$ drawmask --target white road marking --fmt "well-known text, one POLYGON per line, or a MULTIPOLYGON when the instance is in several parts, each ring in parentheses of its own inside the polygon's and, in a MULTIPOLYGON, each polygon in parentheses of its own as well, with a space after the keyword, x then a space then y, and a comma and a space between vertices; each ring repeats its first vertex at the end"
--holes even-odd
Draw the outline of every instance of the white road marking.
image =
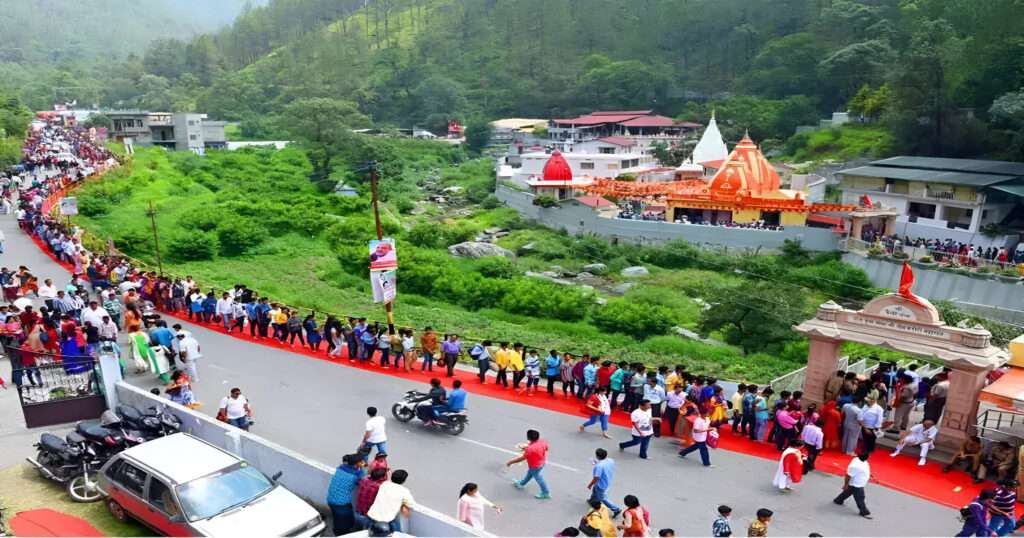
MULTIPOLYGON (((466 442, 490 449, 502 452, 510 455, 517 456, 521 455, 521 452, 508 449, 492 445, 460 436, 455 439, 466 442)), ((555 467, 572 472, 580 472, 578 469, 565 465, 553 462, 549 460, 545 465, 555 467)))

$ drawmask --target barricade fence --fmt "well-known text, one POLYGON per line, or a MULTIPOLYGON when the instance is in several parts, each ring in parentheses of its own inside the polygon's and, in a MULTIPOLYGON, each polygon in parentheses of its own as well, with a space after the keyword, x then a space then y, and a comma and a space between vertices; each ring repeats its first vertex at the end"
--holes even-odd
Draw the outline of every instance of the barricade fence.
POLYGON ((875 249, 881 253, 890 256, 906 257, 907 261, 919 261, 927 256, 933 263, 979 268, 984 267, 991 271, 1010 270, 1018 268, 1012 261, 1002 262, 988 259, 982 256, 976 256, 972 253, 964 253, 950 252, 940 249, 901 244, 897 246, 894 242, 888 241, 869 242, 859 239, 849 238, 840 242, 840 250, 868 253, 875 249))

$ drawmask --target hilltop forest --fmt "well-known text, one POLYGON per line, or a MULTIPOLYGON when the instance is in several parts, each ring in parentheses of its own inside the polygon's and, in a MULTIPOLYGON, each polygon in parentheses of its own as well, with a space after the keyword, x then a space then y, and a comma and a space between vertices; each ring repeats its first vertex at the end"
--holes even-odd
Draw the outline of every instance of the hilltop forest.
POLYGON ((518 0, 274 0, 263 7, 246 7, 231 27, 185 40, 160 35, 143 51, 112 61, 96 47, 83 49, 81 61, 52 63, 34 72, 28 64, 35 42, 21 45, 26 60, 9 52, 0 56, 0 82, 34 108, 48 107, 58 86, 64 98, 115 106, 170 110, 198 109, 219 118, 241 121, 245 134, 267 137, 280 129, 274 118, 297 99, 324 98, 347 101, 378 125, 442 127, 448 118, 559 117, 594 109, 650 108, 682 119, 704 121, 716 108, 730 138, 747 128, 758 140, 789 138, 798 124, 812 124, 834 111, 847 109, 892 133, 893 151, 934 155, 1024 158, 1024 6, 1016 0, 518 0), (18 84, 31 71, 33 83, 18 84))

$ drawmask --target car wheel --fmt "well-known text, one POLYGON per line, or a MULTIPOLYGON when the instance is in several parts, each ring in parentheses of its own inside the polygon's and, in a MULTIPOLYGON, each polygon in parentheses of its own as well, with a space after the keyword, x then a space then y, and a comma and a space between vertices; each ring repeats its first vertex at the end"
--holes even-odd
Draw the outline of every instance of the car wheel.
POLYGON ((129 517, 127 513, 121 505, 116 501, 112 499, 108 499, 107 504, 108 509, 112 517, 116 520, 123 523, 128 521, 129 517))
POLYGON ((96 479, 97 477, 95 473, 88 474, 84 473, 72 478, 67 484, 67 492, 73 501, 81 503, 90 503, 100 500, 101 494, 97 486, 96 479))
POLYGON ((414 418, 415 414, 412 409, 410 409, 404 405, 397 403, 392 406, 392 413, 396 420, 403 422, 408 422, 414 418))

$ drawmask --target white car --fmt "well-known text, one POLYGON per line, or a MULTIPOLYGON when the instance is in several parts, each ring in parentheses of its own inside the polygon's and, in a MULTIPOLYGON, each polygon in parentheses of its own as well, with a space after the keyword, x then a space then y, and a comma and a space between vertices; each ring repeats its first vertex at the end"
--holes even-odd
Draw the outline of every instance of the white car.
POLYGON ((161 534, 169 536, 313 536, 323 532, 325 525, 319 513, 310 505, 240 458, 205 441, 185 433, 179 433, 146 442, 117 454, 100 471, 99 488, 112 515, 120 521, 133 518, 161 534))

